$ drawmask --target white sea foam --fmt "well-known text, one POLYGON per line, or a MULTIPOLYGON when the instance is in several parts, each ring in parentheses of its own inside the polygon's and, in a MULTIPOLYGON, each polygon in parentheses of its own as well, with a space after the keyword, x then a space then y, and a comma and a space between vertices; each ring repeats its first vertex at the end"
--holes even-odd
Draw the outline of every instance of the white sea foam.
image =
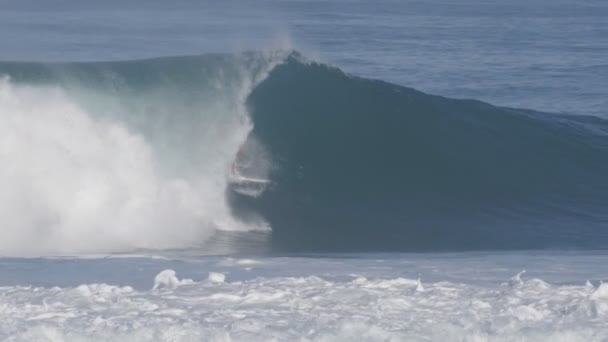
POLYGON ((162 289, 172 289, 176 288, 181 285, 194 283, 191 279, 181 279, 183 280, 178 279, 174 270, 168 269, 161 272, 155 276, 153 290, 162 289))
POLYGON ((210 272, 208 276, 208 280, 211 282, 219 283, 223 283, 225 281, 226 277, 223 273, 214 272, 210 272))
POLYGON ((58 253, 75 253, 87 251, 111 251, 129 248, 160 246, 168 247, 205 237, 210 232, 196 228, 204 218, 200 196, 182 179, 161 179, 155 166, 154 153, 142 136, 129 131, 119 123, 98 121, 73 102, 58 88, 15 87, 5 80, 0 83, 0 164, 4 166, 0 170, 0 216, 2 221, 0 253, 12 255, 58 253), (181 228, 167 239, 163 226, 181 228))
MULTIPOLYGON (((77 84, 73 86, 16 84, 5 77, 0 79, 0 237, 0 255, 10 256, 69 255, 79 254, 125 252, 141 249, 185 248, 200 245, 218 230, 269 229, 264 222, 250 225, 234 220, 224 198, 227 172, 239 146, 245 139, 250 128, 245 107, 245 99, 253 87, 267 75, 264 71, 252 76, 243 71, 242 78, 228 81, 218 79, 219 86, 210 86, 223 96, 208 94, 191 107, 179 100, 171 99, 172 89, 158 85, 144 95, 122 97, 102 86, 77 84), (167 122, 174 124, 175 131, 168 133, 167 122)), ((264 67, 270 70, 276 63, 269 63, 264 67)))
POLYGON ((14 86, 5 80, 0 83, 0 164, 4 166, 0 170, 0 213, 2 228, 0 232, 0 253, 6 255, 30 255, 91 252, 108 252, 144 248, 164 248, 182 246, 206 239, 212 232, 208 227, 210 204, 200 191, 186 179, 162 177, 159 173, 155 154, 142 136, 130 131, 119 122, 97 120, 67 97, 59 88, 39 88, 14 86))
POLYGON ((155 289, 148 291, 137 291, 132 288, 100 284, 89 284, 70 288, 0 287, 0 338, 9 341, 35 340, 40 341, 78 341, 101 340, 126 341, 269 341, 331 341, 340 340, 379 341, 605 341, 608 337, 608 298, 604 295, 605 284, 598 287, 550 285, 537 279, 522 279, 521 282, 492 287, 445 282, 426 283, 423 292, 420 280, 378 278, 374 279, 358 278, 339 281, 320 278, 316 276, 255 278, 250 280, 229 282, 219 273, 211 273, 208 281, 188 282, 189 286, 178 286, 183 283, 172 270, 164 270, 154 279, 155 289))

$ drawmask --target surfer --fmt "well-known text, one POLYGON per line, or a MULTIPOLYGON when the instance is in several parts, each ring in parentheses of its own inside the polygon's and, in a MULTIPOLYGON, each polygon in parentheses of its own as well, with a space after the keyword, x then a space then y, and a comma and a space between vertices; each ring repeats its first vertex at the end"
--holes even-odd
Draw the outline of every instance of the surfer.
POLYGON ((230 188, 234 191, 244 195, 256 197, 260 195, 265 189, 269 181, 264 179, 252 178, 241 175, 238 165, 239 160, 243 159, 244 148, 244 144, 241 144, 235 158, 232 163, 231 168, 231 174, 229 178, 230 188))

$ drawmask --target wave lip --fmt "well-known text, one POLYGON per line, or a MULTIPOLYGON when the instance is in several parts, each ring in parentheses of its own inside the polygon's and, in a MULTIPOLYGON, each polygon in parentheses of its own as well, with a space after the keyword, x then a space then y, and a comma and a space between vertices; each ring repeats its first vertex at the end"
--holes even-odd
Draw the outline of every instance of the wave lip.
POLYGON ((442 250, 548 248, 603 248, 608 240, 608 215, 605 206, 608 201, 608 121, 594 117, 559 115, 496 106, 473 100, 457 100, 431 95, 385 82, 354 77, 335 68, 305 60, 295 52, 249 95, 248 103, 254 127, 248 138, 264 146, 274 165, 269 173, 272 184, 258 199, 232 193, 231 202, 234 210, 244 216, 252 212, 259 213, 272 225, 274 249, 283 251, 442 250))

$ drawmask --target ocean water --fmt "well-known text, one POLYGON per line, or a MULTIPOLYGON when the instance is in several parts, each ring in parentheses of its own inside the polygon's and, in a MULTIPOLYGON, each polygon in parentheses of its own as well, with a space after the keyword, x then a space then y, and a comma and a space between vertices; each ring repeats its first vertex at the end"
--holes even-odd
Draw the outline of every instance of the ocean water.
POLYGON ((608 108, 608 5, 599 0, 457 1, 328 0, 324 1, 110 1, 91 3, 67 0, 0 2, 0 339, 8 341, 353 341, 604 341, 608 339, 608 252, 608 108))

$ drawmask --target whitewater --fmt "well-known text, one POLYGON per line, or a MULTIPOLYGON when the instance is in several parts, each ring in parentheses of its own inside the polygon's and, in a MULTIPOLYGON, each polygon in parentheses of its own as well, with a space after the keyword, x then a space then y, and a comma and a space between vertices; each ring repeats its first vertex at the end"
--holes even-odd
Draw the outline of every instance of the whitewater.
POLYGON ((606 279, 606 272, 598 274, 596 268, 604 263, 606 255, 595 253, 532 253, 415 255, 389 255, 302 257, 183 257, 142 258, 138 256, 109 258, 2 260, 2 281, 13 283, 28 282, 32 285, 0 286, 0 336, 6 341, 78 341, 101 340, 132 341, 263 341, 274 340, 323 341, 346 340, 373 341, 603 341, 607 338, 608 290, 599 278, 606 279), (67 278, 97 280, 73 286, 67 278), (564 269, 577 270, 565 278, 564 269), (517 269, 525 265, 527 270, 517 269))
POLYGON ((350 0, 240 2, 150 1, 89 3, 70 1, 0 3, 0 331, 1 341, 608 341, 608 188, 607 39, 608 6, 600 0, 454 1, 366 1, 350 0))
POLYGON ((126 252, 139 249, 191 247, 203 242, 217 230, 247 230, 266 229, 262 223, 245 225, 233 220, 223 199, 227 172, 250 127, 243 101, 250 90, 272 67, 274 57, 261 58, 266 64, 244 69, 250 55, 224 59, 214 56, 201 57, 200 62, 210 70, 196 70, 200 75, 187 74, 191 69, 179 70, 181 64, 198 58, 178 58, 166 69, 163 60, 142 62, 129 69, 130 63, 118 63, 114 70, 105 64, 55 65, 1 64, 6 73, 0 84, 1 123, 0 162, 6 166, 1 170, 3 232, 0 255, 37 255, 126 252))

